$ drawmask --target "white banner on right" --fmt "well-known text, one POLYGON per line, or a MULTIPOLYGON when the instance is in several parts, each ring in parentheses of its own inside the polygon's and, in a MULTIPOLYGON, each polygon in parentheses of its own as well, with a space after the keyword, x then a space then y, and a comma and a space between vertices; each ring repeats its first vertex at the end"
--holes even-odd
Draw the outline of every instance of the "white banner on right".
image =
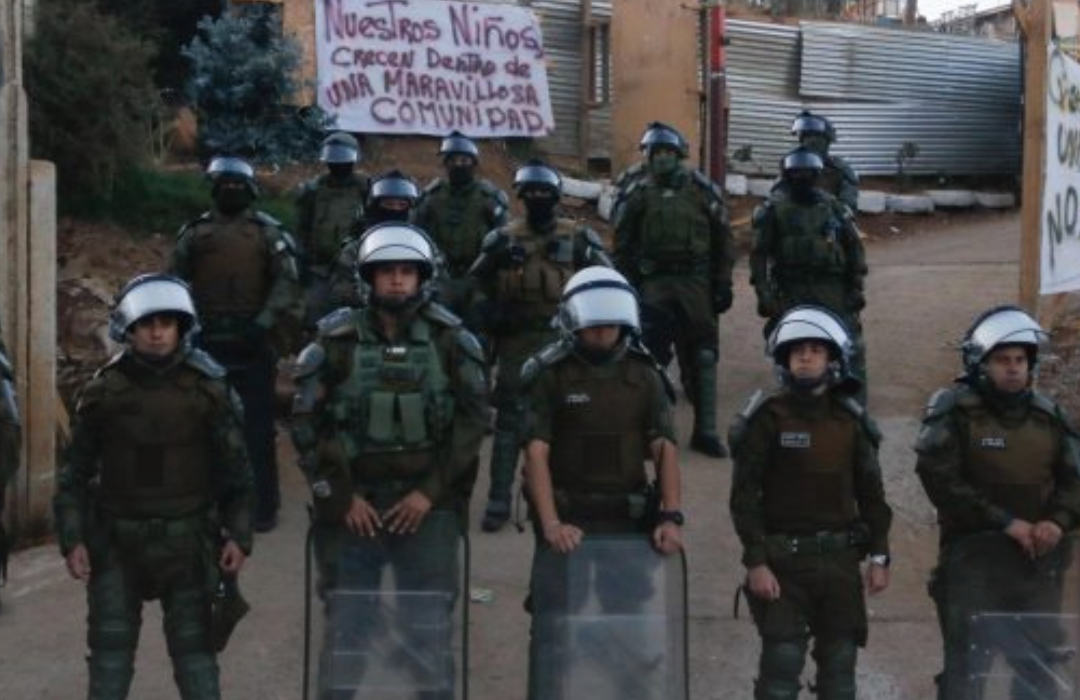
POLYGON ((1041 222, 1042 231, 1040 292, 1043 296, 1080 289, 1080 63, 1058 49, 1051 41, 1047 47, 1048 57, 1046 108, 1046 149, 1041 222))

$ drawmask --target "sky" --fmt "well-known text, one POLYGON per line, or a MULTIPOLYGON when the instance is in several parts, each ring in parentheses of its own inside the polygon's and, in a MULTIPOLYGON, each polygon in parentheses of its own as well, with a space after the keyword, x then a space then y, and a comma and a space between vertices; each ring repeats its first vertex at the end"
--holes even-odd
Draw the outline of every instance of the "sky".
POLYGON ((939 19, 944 12, 951 10, 956 10, 961 7, 976 3, 978 11, 1009 4, 1008 0, 918 0, 919 14, 926 17, 928 21, 933 22, 939 19))

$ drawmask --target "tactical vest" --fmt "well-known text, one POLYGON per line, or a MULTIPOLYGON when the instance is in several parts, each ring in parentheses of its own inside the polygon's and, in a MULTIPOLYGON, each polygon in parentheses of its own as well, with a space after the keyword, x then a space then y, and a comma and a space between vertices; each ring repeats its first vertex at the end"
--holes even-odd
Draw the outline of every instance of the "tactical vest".
POLYGON ((163 374, 122 366, 135 361, 125 358, 118 365, 105 369, 104 395, 99 409, 103 418, 99 434, 95 436, 102 448, 98 502, 105 511, 116 517, 177 517, 193 513, 211 503, 210 471, 213 460, 208 434, 211 404, 199 386, 201 375, 185 365, 174 367, 163 374))
POLYGON ((775 420, 776 432, 763 485, 765 518, 770 532, 786 534, 807 534, 823 531, 835 531, 848 527, 857 516, 854 485, 855 459, 859 426, 856 418, 834 404, 831 399, 822 399, 822 409, 809 416, 804 406, 800 411, 793 397, 781 394, 762 409, 770 411, 775 420))
POLYGON ((1034 522, 1042 517, 1044 507, 1054 488, 1053 468, 1060 450, 1062 435, 1050 416, 1038 410, 1030 410, 1026 419, 1017 425, 1005 421, 988 410, 978 397, 971 395, 962 400, 960 411, 966 419, 966 432, 961 447, 965 476, 976 485, 991 503, 1022 519, 1034 522))
POLYGON ((526 258, 521 268, 501 269, 498 273, 497 296, 499 302, 514 304, 515 312, 528 320, 546 320, 551 318, 557 309, 565 284, 575 272, 575 259, 574 250, 578 226, 572 220, 558 218, 554 232, 547 234, 535 232, 523 218, 509 224, 503 230, 515 243, 525 249, 526 258))
POLYGON ((365 192, 364 184, 356 179, 345 186, 334 186, 324 180, 320 180, 314 192, 314 214, 310 241, 304 241, 312 265, 328 266, 333 264, 342 243, 357 216, 358 208, 363 204, 365 192))
POLYGON ((789 197, 774 199, 773 212, 776 228, 780 232, 774 253, 776 262, 775 272, 782 285, 786 281, 824 281, 828 278, 843 278, 847 268, 845 251, 841 239, 844 234, 843 223, 837 216, 830 201, 822 199, 809 206, 796 203, 789 197))
POLYGON ((449 272, 452 277, 460 277, 466 272, 479 253, 484 236, 493 228, 495 222, 491 220, 488 198, 480 183, 475 181, 467 187, 453 190, 448 184, 443 184, 430 193, 427 202, 428 212, 420 223, 446 256, 449 272))
POLYGON ((590 366, 568 358, 553 367, 557 388, 550 451, 552 481, 556 489, 564 489, 571 495, 601 494, 622 495, 640 491, 646 485, 644 432, 648 409, 648 373, 656 371, 643 362, 629 359, 623 361, 618 375, 601 377, 590 366))
POLYGON ((422 318, 415 319, 409 327, 408 337, 389 345, 371 330, 363 315, 357 324, 357 339, 351 353, 344 361, 349 363, 346 380, 333 389, 329 405, 356 479, 361 483, 372 483, 388 479, 410 479, 423 475, 435 466, 437 448, 449 440, 453 420, 454 402, 449 380, 436 344, 435 327, 422 318))
POLYGON ((249 316, 262 310, 271 285, 270 262, 270 245, 262 225, 249 212, 230 220, 204 220, 197 222, 189 235, 193 237, 191 248, 193 265, 191 286, 196 305, 201 316, 249 316))
POLYGON ((684 274, 695 273, 704 274, 708 271, 712 245, 708 205, 703 193, 686 172, 685 182, 673 188, 664 188, 651 181, 643 185, 645 202, 642 226, 641 273, 684 274))

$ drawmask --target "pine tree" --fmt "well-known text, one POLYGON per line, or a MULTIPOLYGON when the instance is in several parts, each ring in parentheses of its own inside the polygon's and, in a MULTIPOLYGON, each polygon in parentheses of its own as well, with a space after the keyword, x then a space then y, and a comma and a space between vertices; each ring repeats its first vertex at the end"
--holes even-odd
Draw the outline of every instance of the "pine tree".
POLYGON ((187 86, 188 97, 198 116, 200 146, 206 156, 222 153, 241 155, 260 162, 279 163, 309 158, 332 123, 326 114, 316 108, 297 109, 287 103, 301 87, 295 76, 300 63, 300 51, 296 43, 280 35, 273 7, 257 6, 242 15, 225 15, 218 19, 205 18, 198 23, 199 35, 181 51, 192 63, 191 77, 187 86))

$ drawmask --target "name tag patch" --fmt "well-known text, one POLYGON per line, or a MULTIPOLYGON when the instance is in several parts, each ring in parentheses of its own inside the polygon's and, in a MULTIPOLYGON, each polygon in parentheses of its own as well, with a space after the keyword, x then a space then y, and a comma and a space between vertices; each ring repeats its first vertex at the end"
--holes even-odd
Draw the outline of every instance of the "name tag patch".
POLYGON ((811 435, 807 432, 782 432, 780 436, 780 444, 782 448, 795 449, 807 449, 811 447, 811 435))
POLYGON ((982 449, 1005 450, 1007 446, 1005 437, 983 437, 980 441, 980 446, 982 449))
POLYGON ((586 393, 572 393, 565 396, 564 403, 568 405, 583 405, 591 403, 591 398, 586 393))

